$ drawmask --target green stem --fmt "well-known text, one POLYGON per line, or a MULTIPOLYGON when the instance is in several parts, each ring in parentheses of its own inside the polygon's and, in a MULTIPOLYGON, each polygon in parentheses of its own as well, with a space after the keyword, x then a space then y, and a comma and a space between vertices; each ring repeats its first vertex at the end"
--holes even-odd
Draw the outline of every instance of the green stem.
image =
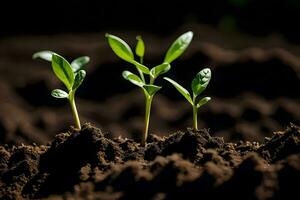
POLYGON ((143 82, 145 83, 145 80, 143 72, 139 69, 137 68, 139 74, 143 82))
POLYGON ((198 124, 197 119, 198 109, 196 103, 196 97, 193 93, 193 128, 194 130, 198 130, 198 124))
POLYGON ((77 109, 75 101, 75 91, 71 91, 69 95, 69 100, 72 112, 72 114, 74 118, 75 124, 75 128, 80 129, 81 129, 81 125, 79 117, 77 110, 77 109))
POLYGON ((198 126, 197 117, 198 109, 196 105, 193 105, 193 128, 194 130, 198 130, 198 126))
POLYGON ((148 135, 149 126, 150 114, 152 102, 153 96, 146 96, 145 114, 145 122, 144 137, 142 141, 142 146, 146 146, 146 143, 148 135))
POLYGON ((153 78, 150 74, 150 85, 153 85, 155 80, 155 78, 153 78))
MULTIPOLYGON (((145 80, 143 72, 139 69, 137 68, 140 76, 143 82, 145 83, 145 80)), ((140 57, 140 63, 143 64, 143 57, 140 57)))

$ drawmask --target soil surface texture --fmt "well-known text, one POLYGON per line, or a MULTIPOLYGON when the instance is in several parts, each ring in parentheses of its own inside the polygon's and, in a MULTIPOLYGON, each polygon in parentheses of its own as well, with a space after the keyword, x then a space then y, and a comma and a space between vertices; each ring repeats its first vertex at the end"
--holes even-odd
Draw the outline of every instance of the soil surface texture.
POLYGON ((71 129, 67 132, 56 135, 53 141, 46 145, 36 145, 0 146, 0 199, 6 200, 23 199, 47 199, 51 200, 68 199, 97 199, 101 200, 124 199, 149 199, 153 200, 176 199, 254 199, 262 200, 271 199, 296 199, 299 193, 300 175, 300 128, 292 124, 284 131, 276 132, 261 143, 248 141, 234 143, 226 142, 220 137, 212 137, 207 129, 196 131, 190 129, 179 131, 165 137, 154 135, 149 135, 147 147, 142 147, 133 140, 122 137, 112 138, 112 134, 104 132, 89 124, 84 124, 81 131, 71 129))

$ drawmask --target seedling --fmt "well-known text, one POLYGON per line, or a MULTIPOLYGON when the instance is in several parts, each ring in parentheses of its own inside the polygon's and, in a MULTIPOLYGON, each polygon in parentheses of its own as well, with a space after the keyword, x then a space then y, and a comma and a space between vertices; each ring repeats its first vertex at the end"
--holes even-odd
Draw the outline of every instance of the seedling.
POLYGON ((145 46, 142 37, 138 36, 135 51, 135 53, 139 59, 135 59, 133 52, 130 47, 125 41, 118 37, 110 34, 105 34, 109 45, 115 54, 120 58, 133 65, 137 69, 138 75, 135 74, 129 71, 123 71, 122 76, 133 84, 141 88, 145 96, 145 118, 144 137, 141 144, 145 147, 148 134, 150 114, 151 110, 152 101, 154 96, 162 87, 154 84, 155 80, 161 75, 167 72, 171 69, 170 63, 178 58, 186 49, 189 45, 194 34, 190 31, 183 34, 175 40, 168 50, 165 56, 163 63, 154 67, 150 69, 143 64, 144 57, 145 51, 145 46), (145 77, 145 74, 149 76, 147 80, 145 77))
POLYGON ((163 78, 172 84, 186 99, 192 106, 193 110, 193 128, 198 131, 198 124, 197 119, 198 109, 202 106, 204 105, 211 100, 211 97, 205 97, 199 100, 198 102, 198 97, 206 88, 210 81, 211 77, 211 71, 209 68, 205 68, 199 72, 193 80, 191 84, 192 91, 193 95, 191 96, 189 92, 183 87, 172 79, 165 77, 163 78))
POLYGON ((75 123, 75 127, 78 129, 81 129, 80 119, 77 110, 75 100, 75 95, 76 91, 83 81, 86 75, 86 71, 82 68, 89 62, 90 58, 86 56, 79 57, 70 63, 63 57, 53 52, 49 51, 41 51, 34 54, 33 59, 40 58, 51 62, 52 68, 54 73, 57 77, 67 88, 68 92, 60 89, 54 89, 51 93, 52 96, 59 99, 64 98, 68 99, 70 104, 75 123))

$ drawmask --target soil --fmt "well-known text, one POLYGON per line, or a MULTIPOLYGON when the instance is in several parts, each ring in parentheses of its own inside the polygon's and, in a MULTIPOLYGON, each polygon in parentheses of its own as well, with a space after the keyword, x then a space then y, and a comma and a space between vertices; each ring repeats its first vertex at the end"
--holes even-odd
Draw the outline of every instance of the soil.
POLYGON ((266 138, 263 143, 253 142, 242 142, 234 143, 226 142, 220 137, 212 137, 207 129, 196 131, 189 129, 176 132, 166 137, 154 135, 149 135, 147 147, 142 147, 134 140, 121 137, 111 139, 111 134, 105 133, 90 124, 85 124, 80 132, 72 128, 67 132, 56 135, 54 140, 47 145, 40 145, 0 146, 0 199, 49 199, 53 200, 64 199, 150 199, 154 200, 171 199, 257 199, 261 200, 270 199, 294 199, 298 195, 300 175, 300 128, 292 124, 284 131, 274 133, 272 137, 266 138))

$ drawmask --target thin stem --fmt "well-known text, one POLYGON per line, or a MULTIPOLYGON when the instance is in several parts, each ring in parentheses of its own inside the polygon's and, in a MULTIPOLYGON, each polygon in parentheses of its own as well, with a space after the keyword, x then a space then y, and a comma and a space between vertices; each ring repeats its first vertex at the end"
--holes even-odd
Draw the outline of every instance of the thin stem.
POLYGON ((193 128, 194 130, 198 130, 198 126, 197 117, 198 109, 196 105, 193 105, 193 128))
POLYGON ((143 82, 145 83, 145 80, 143 72, 139 69, 137 68, 139 74, 143 82))
POLYGON ((145 122, 144 137, 142 141, 142 146, 146 146, 146 143, 148 135, 149 124, 150 118, 150 114, 152 102, 153 96, 144 96, 146 97, 145 112, 145 122))
POLYGON ((150 84, 153 85, 155 80, 155 78, 153 78, 150 74, 150 84))
POLYGON ((76 104, 75 101, 75 91, 71 91, 69 95, 69 100, 72 112, 73 117, 75 122, 75 128, 80 129, 81 129, 81 125, 79 117, 77 110, 76 104))
MULTIPOLYGON (((137 68, 140 76, 143 82, 145 83, 145 78, 143 72, 139 69, 137 68)), ((140 57, 140 63, 143 64, 143 57, 140 57)))
POLYGON ((196 103, 196 97, 193 93, 193 128, 194 130, 198 130, 198 124, 197 119, 198 109, 196 103))

